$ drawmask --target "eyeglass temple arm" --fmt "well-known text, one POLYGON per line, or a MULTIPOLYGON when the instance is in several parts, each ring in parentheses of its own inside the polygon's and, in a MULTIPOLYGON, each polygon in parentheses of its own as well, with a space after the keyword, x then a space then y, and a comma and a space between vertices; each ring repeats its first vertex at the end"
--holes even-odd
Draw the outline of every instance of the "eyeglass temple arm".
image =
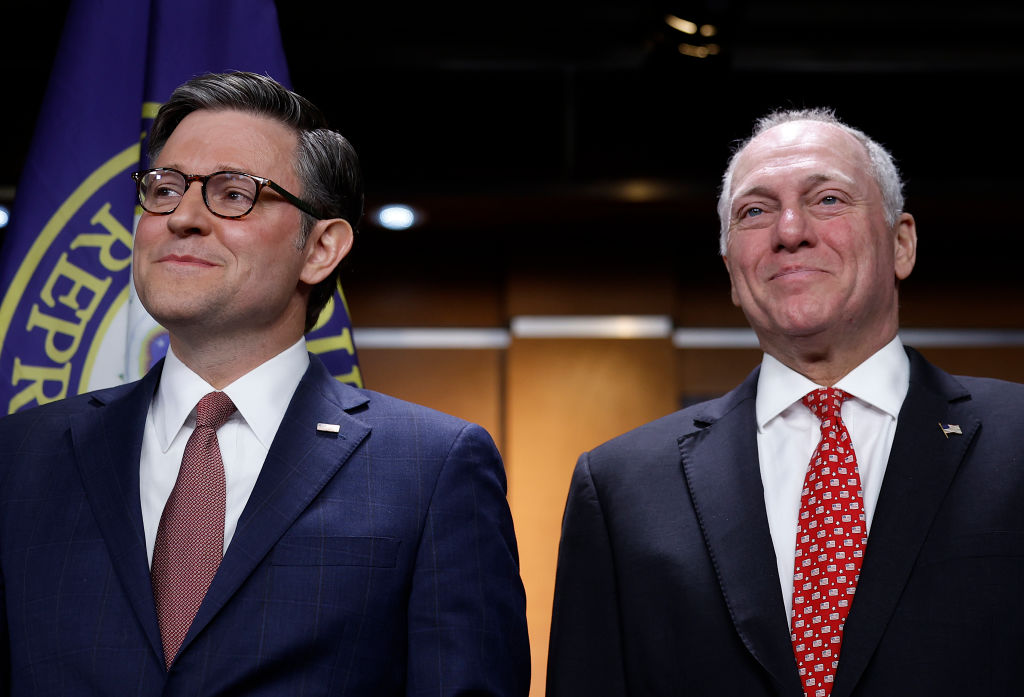
POLYGON ((324 217, 312 208, 312 206, 296 196, 292 194, 276 183, 268 179, 265 183, 277 193, 283 197, 289 202, 304 212, 319 220, 324 217))

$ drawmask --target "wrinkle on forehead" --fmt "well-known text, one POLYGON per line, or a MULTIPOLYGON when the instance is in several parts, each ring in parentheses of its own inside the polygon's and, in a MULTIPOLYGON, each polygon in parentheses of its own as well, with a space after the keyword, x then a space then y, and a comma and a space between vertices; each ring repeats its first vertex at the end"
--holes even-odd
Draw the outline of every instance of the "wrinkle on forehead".
MULTIPOLYGON (((852 187, 857 186, 857 182, 852 178, 838 171, 810 173, 798 182, 799 191, 807 191, 821 185, 835 182, 852 187)), ((749 196, 763 196, 772 197, 776 196, 776 190, 771 186, 761 183, 757 183, 735 193, 733 200, 749 196)))
MULTIPOLYGON (((208 172, 196 172, 190 173, 203 176, 219 172, 239 172, 263 176, 256 172, 248 172, 245 166, 240 164, 225 161, 221 161, 210 166, 208 172)), ((184 169, 182 164, 177 162, 173 162, 161 166, 167 168, 176 169, 187 174, 191 174, 184 169)))
POLYGON ((793 173, 806 170, 800 182, 805 187, 832 181, 855 187, 868 186, 874 181, 870 174, 870 160, 862 143, 838 127, 826 123, 811 121, 797 121, 782 124, 762 133, 749 143, 740 155, 733 175, 730 205, 739 197, 769 193, 774 180, 784 176, 788 180, 793 173))

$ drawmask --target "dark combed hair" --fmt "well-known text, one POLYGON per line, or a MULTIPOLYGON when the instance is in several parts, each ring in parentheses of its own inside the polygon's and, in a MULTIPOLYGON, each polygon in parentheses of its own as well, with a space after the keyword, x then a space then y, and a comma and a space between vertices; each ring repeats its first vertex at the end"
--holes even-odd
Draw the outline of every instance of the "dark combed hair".
MULTIPOLYGON (((307 99, 287 89, 270 77, 247 72, 207 73, 192 79, 177 88, 155 117, 148 141, 149 162, 155 162, 171 134, 184 118, 194 111, 235 110, 266 117, 281 123, 295 132, 298 140, 294 168, 303 188, 297 195, 312 205, 321 219, 342 218, 356 230, 363 213, 364 200, 362 176, 357 154, 346 138, 329 128, 322 112, 307 99)), ((311 289, 306 315, 305 332, 310 331, 339 284, 340 263, 330 275, 311 289)), ((303 211, 296 245, 303 249, 316 219, 303 211)))

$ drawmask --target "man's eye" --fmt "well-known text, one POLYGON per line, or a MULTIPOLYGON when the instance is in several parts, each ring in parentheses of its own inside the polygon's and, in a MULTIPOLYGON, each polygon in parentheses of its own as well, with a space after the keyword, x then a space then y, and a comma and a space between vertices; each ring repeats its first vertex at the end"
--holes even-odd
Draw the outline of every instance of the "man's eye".
POLYGON ((226 189, 216 190, 209 193, 214 199, 228 203, 238 203, 251 205, 253 201, 252 193, 244 189, 231 188, 224 188, 226 189))
POLYGON ((756 207, 752 207, 743 212, 743 217, 755 217, 760 215, 764 212, 762 208, 756 207))
POLYGON ((839 203, 839 199, 835 196, 831 195, 827 195, 822 198, 821 203, 825 205, 835 205, 839 203))
POLYGON ((157 186, 152 189, 152 195, 161 198, 169 198, 176 197, 181 195, 180 191, 176 188, 168 186, 157 186))

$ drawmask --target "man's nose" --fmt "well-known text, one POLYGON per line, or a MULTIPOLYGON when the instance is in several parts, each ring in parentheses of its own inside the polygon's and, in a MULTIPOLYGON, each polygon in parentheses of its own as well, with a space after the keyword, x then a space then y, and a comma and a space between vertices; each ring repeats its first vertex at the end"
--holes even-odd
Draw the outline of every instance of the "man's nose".
POLYGON ((808 223, 805 212, 797 206, 785 206, 781 212, 775 227, 773 244, 773 248, 777 251, 793 251, 804 246, 812 246, 815 241, 813 229, 808 223))
POLYGON ((181 235, 194 234, 203 234, 207 229, 208 218, 212 216, 203 200, 202 187, 201 183, 193 180, 185 190, 175 210, 167 216, 168 227, 173 233, 181 235))

